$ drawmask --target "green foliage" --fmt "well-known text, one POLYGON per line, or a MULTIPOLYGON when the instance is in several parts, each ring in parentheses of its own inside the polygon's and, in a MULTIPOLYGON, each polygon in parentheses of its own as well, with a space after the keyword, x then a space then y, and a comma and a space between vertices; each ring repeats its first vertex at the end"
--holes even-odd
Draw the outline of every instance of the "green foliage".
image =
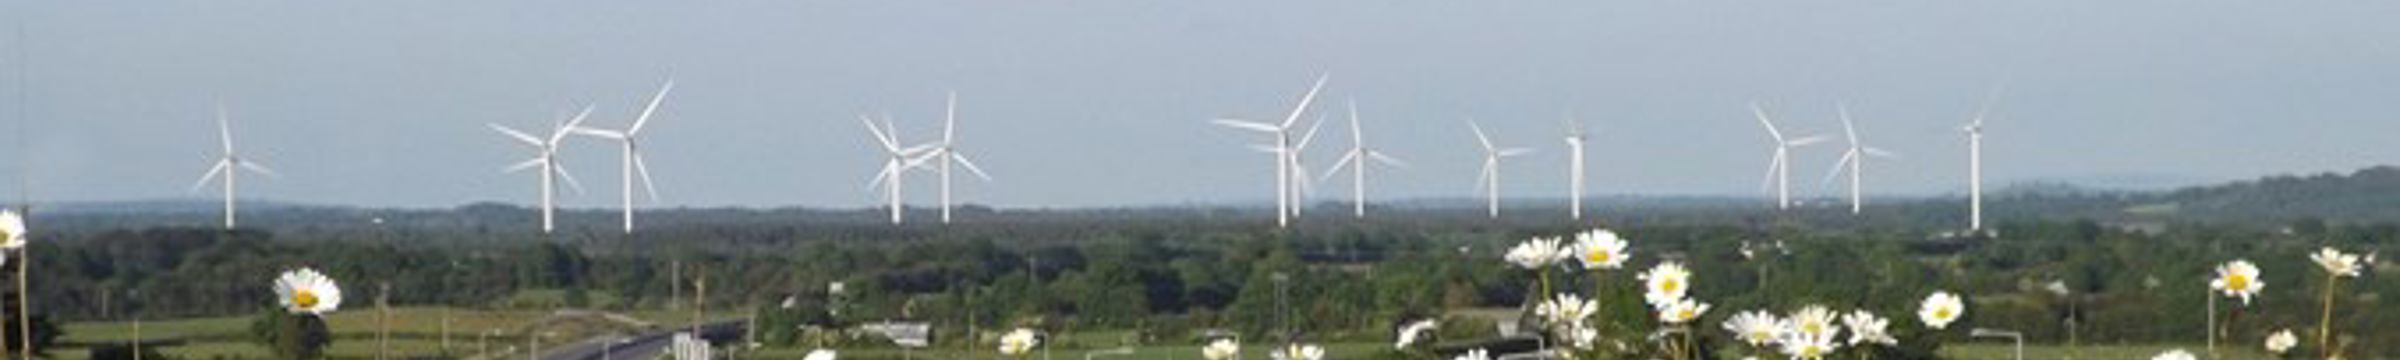
POLYGON ((293 314, 279 308, 269 307, 260 314, 254 321, 251 328, 253 335, 258 342, 272 350, 279 359, 318 359, 323 357, 325 349, 333 343, 333 337, 325 322, 319 316, 302 314, 293 314))

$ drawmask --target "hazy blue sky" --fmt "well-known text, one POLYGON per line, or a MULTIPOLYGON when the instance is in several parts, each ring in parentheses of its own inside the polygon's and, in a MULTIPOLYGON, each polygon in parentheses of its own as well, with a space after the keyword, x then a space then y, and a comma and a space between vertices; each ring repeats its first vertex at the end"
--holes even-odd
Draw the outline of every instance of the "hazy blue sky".
MULTIPOLYGON (((531 153, 484 127, 485 122, 538 130, 567 108, 598 105, 593 125, 621 127, 663 78, 679 82, 645 141, 667 205, 865 206, 876 199, 864 189, 879 160, 855 114, 890 112, 909 142, 933 139, 945 90, 960 91, 962 143, 999 181, 960 183, 962 199, 1006 206, 1088 206, 1261 201, 1271 195, 1271 160, 1242 147, 1266 138, 1207 124, 1213 116, 1272 117, 1289 107, 1315 74, 1329 71, 1328 106, 1355 97, 1367 120, 1370 142, 1416 165, 1372 181, 1377 197, 1470 197, 1480 156, 1463 120, 1479 118, 1500 142, 1541 150, 1506 166, 1506 195, 1563 195, 1562 118, 1572 112, 1595 128, 1592 187, 1597 194, 1756 194, 1770 147, 1743 104, 1761 99, 1797 133, 1838 132, 1832 105, 1847 100, 1869 143, 1906 154, 1900 161, 1870 163, 1868 181, 1875 193, 1934 194, 1963 190, 1965 141, 1957 129, 1994 85, 2009 85, 1991 119, 1987 161, 1991 181, 2152 174, 2220 180, 2280 172, 2340 170, 2399 160, 2400 107, 2400 2, 2382 1, 1297 1, 9 1, 0 31, 23 27, 24 41, 0 35, 0 66, 15 70, 20 52, 30 52, 30 79, 0 73, 6 91, 28 88, 27 120, 2 111, 25 144, 1 147, 0 184, 14 190, 29 168, 32 192, 42 200, 106 200, 212 196, 185 192, 216 155, 211 103, 221 97, 231 110, 243 152, 285 173, 281 179, 244 178, 245 194, 280 200, 363 205, 448 206, 474 201, 532 202, 535 177, 497 171, 531 153)), ((565 199, 570 207, 615 204, 617 154, 610 143, 584 138, 569 143, 567 164, 595 191, 565 199)), ((1812 195, 1836 154, 1834 145, 1797 152, 1795 186, 1812 195)), ((1325 166, 1348 138, 1334 135, 1313 148, 1310 162, 1325 166)), ((931 175, 911 178, 912 203, 932 203, 931 175)))

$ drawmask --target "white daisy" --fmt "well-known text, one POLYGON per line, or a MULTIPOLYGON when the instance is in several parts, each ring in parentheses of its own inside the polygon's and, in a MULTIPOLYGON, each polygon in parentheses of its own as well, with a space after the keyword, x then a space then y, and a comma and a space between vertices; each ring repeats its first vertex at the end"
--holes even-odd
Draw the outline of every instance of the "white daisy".
POLYGON ((1316 345, 1310 344, 1292 344, 1269 355, 1274 359, 1279 360, 1319 360, 1323 359, 1325 353, 1324 349, 1316 345))
POLYGON ((2174 349, 2159 354, 2153 357, 2152 360, 2197 360, 2197 358, 2194 354, 2182 349, 2174 349))
POLYGON ((2259 269, 2251 263, 2245 260, 2235 260, 2216 267, 2217 277, 2210 282, 2210 288, 2223 292, 2224 296, 2240 298, 2247 306, 2255 294, 2264 286, 2264 282, 2258 279, 2259 269))
POLYGON ((1784 320, 1769 312, 1755 310, 1750 312, 1738 313, 1722 324, 1723 328, 1732 333, 1740 340, 1754 347, 1764 347, 1773 343, 1782 338, 1785 331, 1784 320))
POLYGON ((1929 327, 1933 329, 1944 329, 1950 324, 1963 316, 1966 310, 1961 298, 1948 292, 1937 291, 1924 300, 1918 313, 1920 320, 1929 327))
POLYGON ((2359 275, 2360 269, 2360 260, 2357 254, 2346 254, 2330 247, 2323 247, 2320 251, 2311 255, 2310 259, 2335 276, 2348 277, 2355 277, 2359 275))
POLYGON ((1834 340, 1832 336, 1826 336, 1810 335, 1794 332, 1781 341, 1782 351, 1795 360, 1817 360, 1826 358, 1840 347, 1834 340))
POLYGON ((2288 329, 2284 329, 2269 335, 2265 341, 2265 348, 2275 354, 2284 354, 2288 352, 2298 344, 2298 339, 2294 333, 2288 329))
POLYGON ((1576 326, 1567 331, 1567 337, 1569 341, 1569 345, 1577 349, 1590 350, 1594 349, 1599 339, 1599 334, 1597 330, 1586 326, 1576 326))
POLYGON ((10 210, 0 210, 0 249, 13 250, 20 249, 26 245, 26 234, 27 230, 25 221, 21 214, 10 210))
POLYGON ((273 288, 281 305, 288 311, 295 314, 320 315, 337 309, 342 301, 342 292, 336 283, 331 279, 312 269, 301 268, 285 272, 276 279, 273 288))
POLYGON ((1230 339, 1219 339, 1214 341, 1202 348, 1203 357, 1208 360, 1228 360, 1236 358, 1239 354, 1240 348, 1239 344, 1230 339))
POLYGON ((1486 349, 1473 349, 1452 359, 1454 360, 1491 360, 1486 349))
POLYGON ((1554 264, 1561 259, 1562 249, 1557 238, 1535 237, 1513 247, 1503 256, 1506 260, 1528 270, 1537 270, 1554 264))
POLYGON ((1835 312, 1821 305, 1808 305, 1793 314, 1790 318, 1792 328, 1790 330, 1801 335, 1825 337, 1832 337, 1840 332, 1839 326, 1833 323, 1838 320, 1835 312))
POLYGON ((1663 322, 1670 324, 1681 324, 1695 320, 1710 309, 1710 305, 1689 299, 1679 299, 1662 308, 1659 314, 1659 319, 1663 322))
POLYGON ((1664 262, 1638 275, 1638 279, 1643 280, 1646 288, 1645 301, 1656 307, 1661 307, 1682 299, 1688 294, 1691 273, 1678 263, 1674 262, 1664 262))
POLYGON ((1026 354, 1039 345, 1040 340, 1035 332, 1029 329, 1017 328, 1006 334, 1000 340, 999 350, 1002 354, 1016 356, 1026 354))
POLYGON ((817 349, 807 353, 802 360, 836 360, 837 358, 835 350, 825 349, 817 349))
POLYGON ((1573 293, 1561 293, 1554 298, 1539 304, 1535 310, 1536 315, 1544 319, 1548 325, 1556 327, 1565 327, 1579 324, 1595 312, 1598 306, 1595 301, 1583 299, 1573 293))
POLYGON ((1897 344, 1897 339, 1887 331, 1889 321, 1863 309, 1843 316, 1842 321, 1851 331, 1852 335, 1848 341, 1849 345, 1855 346, 1868 343, 1892 346, 1897 344))
POLYGON ((1626 248, 1628 243, 1612 231, 1601 229, 1594 229, 1577 235, 1574 248, 1576 259, 1580 261, 1584 269, 1617 269, 1622 268, 1629 255, 1626 248))

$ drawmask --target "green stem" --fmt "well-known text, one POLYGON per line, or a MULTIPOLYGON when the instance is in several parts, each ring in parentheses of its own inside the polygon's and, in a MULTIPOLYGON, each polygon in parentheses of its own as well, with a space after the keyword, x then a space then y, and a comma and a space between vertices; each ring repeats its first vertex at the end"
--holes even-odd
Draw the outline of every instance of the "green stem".
POLYGON ((2323 293, 2323 305, 2320 322, 2320 345, 2321 356, 2325 358, 2332 358, 2333 350, 2331 346, 2332 330, 2330 321, 2334 303, 2334 291, 2339 279, 2339 274, 2328 274, 2328 282, 2323 293))
POLYGON ((2216 294, 2211 292, 2207 294, 2206 316, 2207 322, 2207 351, 2209 358, 2214 359, 2219 358, 2216 348, 2216 341, 2218 334, 2218 329, 2216 325, 2216 294))
POLYGON ((1537 298, 1537 304, 1541 301, 1547 301, 1551 296, 1551 289, 1549 277, 1549 273, 1546 268, 1544 268, 1535 270, 1540 283, 1540 297, 1537 298))

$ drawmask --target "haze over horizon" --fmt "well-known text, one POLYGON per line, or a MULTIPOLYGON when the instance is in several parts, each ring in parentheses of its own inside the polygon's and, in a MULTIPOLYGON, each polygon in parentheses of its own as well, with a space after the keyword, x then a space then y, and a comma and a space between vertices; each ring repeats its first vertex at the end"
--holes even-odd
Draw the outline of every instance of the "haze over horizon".
MULTIPOLYGON (((959 145, 998 179, 988 183, 961 176, 959 201, 1007 207, 1085 207, 1268 202, 1274 185, 1270 157, 1246 148, 1270 138, 1208 124, 1209 118, 1279 118, 1320 72, 1332 78, 1314 113, 1331 119, 1306 160, 1321 175, 1349 142, 1340 106, 1356 98, 1370 144, 1410 162, 1409 169, 1377 169, 1369 182, 1374 199, 1471 198, 1481 155, 1464 121, 1475 118, 1502 144, 1539 151, 1506 163, 1504 197, 1564 197, 1563 119, 1571 113, 1591 127, 1591 191, 1595 194, 1755 196, 1772 147, 1745 105, 1758 100, 1791 133, 1838 135, 1834 104, 1847 103, 1867 142, 1905 156, 1866 165, 1871 194, 1960 193, 1965 187, 1965 123, 1993 88, 2004 88, 1990 116, 1985 147, 1987 183, 2136 176, 2203 182, 2352 169, 2400 161, 2387 139, 2400 131, 2400 112, 2382 105, 2400 98, 2400 24, 2388 20, 2400 3, 2356 1, 2294 3, 2047 0, 1949 3, 1878 1, 1768 3, 1734 1, 1465 3, 1437 1, 1221 2, 846 2, 598 3, 577 1, 333 3, 276 0, 243 2, 67 3, 15 1, 0 7, 0 89, 11 144, 0 147, 0 198, 16 199, 19 187, 41 202, 215 197, 214 188, 186 192, 216 157, 215 104, 223 99, 243 155, 282 172, 282 178, 244 177, 244 199, 384 207, 445 207, 484 201, 532 204, 536 177, 498 171, 533 154, 484 126, 487 122, 538 132, 564 111, 596 105, 592 126, 622 128, 665 78, 678 83, 642 140, 666 206, 867 207, 880 200, 865 187, 881 161, 857 115, 890 113, 908 143, 935 139, 946 91, 959 92, 959 145)), ((589 191, 561 193, 566 208, 615 207, 618 165, 615 144, 581 136, 568 142, 564 161, 589 191)), ((1841 188, 1819 183, 1838 154, 1837 140, 1796 151, 1791 179, 1796 196, 1827 196, 1841 188)), ((911 205, 934 204, 934 176, 920 172, 908 180, 911 205)), ((1315 200, 1347 200, 1347 180, 1322 184, 1315 200)))

